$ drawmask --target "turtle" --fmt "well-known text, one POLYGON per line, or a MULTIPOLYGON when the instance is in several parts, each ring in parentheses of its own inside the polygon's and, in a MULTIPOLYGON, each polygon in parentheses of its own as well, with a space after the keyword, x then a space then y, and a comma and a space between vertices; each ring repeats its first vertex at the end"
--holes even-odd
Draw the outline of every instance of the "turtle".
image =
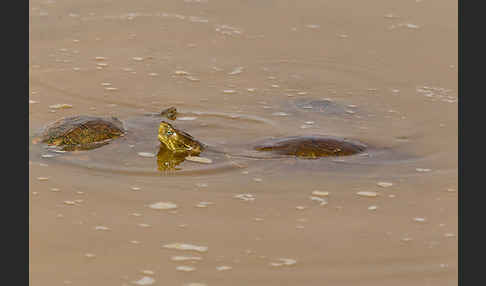
POLYGON ((352 155, 364 152, 367 146, 359 142, 355 142, 348 139, 326 136, 292 136, 290 137, 286 137, 267 140, 264 142, 255 146, 254 149, 258 151, 269 151, 281 155, 294 156, 302 158, 313 159, 321 157, 336 156, 345 156, 352 155))
POLYGON ((126 132, 121 121, 115 117, 100 117, 83 115, 79 115, 60 119, 47 125, 42 132, 39 137, 34 139, 34 143, 42 142, 52 146, 57 146, 64 151, 88 150, 100 147, 107 144, 111 140, 118 137, 123 136, 126 132))
POLYGON ((164 147, 170 151, 175 153, 196 156, 198 155, 207 147, 189 134, 181 130, 176 128, 168 122, 164 121, 161 121, 159 126, 158 133, 158 139, 164 147))
POLYGON ((250 149, 258 153, 244 154, 229 154, 201 142, 188 133, 176 127, 165 119, 175 120, 178 114, 175 107, 170 107, 159 113, 146 114, 146 119, 139 117, 134 120, 128 120, 124 123, 115 117, 102 117, 83 115, 62 118, 46 126, 38 138, 34 139, 34 143, 42 142, 62 151, 84 151, 96 149, 106 145, 120 137, 125 137, 125 142, 129 144, 148 141, 153 142, 157 141, 159 145, 157 153, 157 165, 159 170, 173 170, 189 156, 198 156, 204 151, 209 151, 235 157, 243 157, 261 159, 270 158, 266 156, 258 156, 259 152, 270 152, 272 156, 292 156, 305 159, 316 159, 321 157, 354 155, 366 151, 366 145, 342 138, 326 136, 298 136, 266 139, 259 143, 252 145, 250 149), (146 128, 155 130, 147 132, 146 128))

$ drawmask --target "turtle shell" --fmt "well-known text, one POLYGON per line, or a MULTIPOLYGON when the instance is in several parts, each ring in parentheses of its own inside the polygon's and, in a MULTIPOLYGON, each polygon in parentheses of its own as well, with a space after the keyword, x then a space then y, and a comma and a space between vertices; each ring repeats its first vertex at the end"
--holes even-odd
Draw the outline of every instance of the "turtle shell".
POLYGON ((295 156, 305 158, 315 158, 333 156, 344 156, 357 154, 366 150, 366 146, 364 144, 345 139, 323 136, 296 136, 292 137, 287 137, 268 140, 255 146, 254 149, 258 151, 272 151, 274 154, 295 156))
POLYGON ((66 117, 58 120, 47 125, 40 136, 40 141, 48 144, 62 147, 66 150, 81 149, 90 149, 101 144, 105 143, 111 139, 121 136, 125 133, 122 122, 118 119, 114 117, 106 117, 108 118, 81 115, 80 116, 66 117))

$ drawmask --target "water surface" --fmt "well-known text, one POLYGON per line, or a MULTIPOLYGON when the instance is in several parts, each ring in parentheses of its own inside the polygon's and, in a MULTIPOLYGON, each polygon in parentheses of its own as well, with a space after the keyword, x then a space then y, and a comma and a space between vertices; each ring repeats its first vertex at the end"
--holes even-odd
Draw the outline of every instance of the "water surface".
POLYGON ((213 285, 457 285, 457 2, 449 1, 231 1, 202 0, 146 1, 34 1, 30 1, 29 135, 33 135, 46 124, 61 117, 82 114, 119 117, 141 140, 125 139, 92 151, 41 157, 52 152, 31 144, 29 167, 30 217, 30 284, 35 285, 147 285, 183 285, 196 282, 213 285), (156 128, 152 137, 148 127, 158 125, 142 115, 174 105, 183 113, 183 119, 174 123, 201 141, 229 154, 239 154, 256 142, 265 138, 304 135, 327 135, 354 139, 371 146, 369 155, 309 160, 286 158, 262 160, 211 153, 212 164, 182 162, 180 172, 159 172, 155 158, 139 157, 140 152, 157 152, 156 128), (163 246, 178 242, 208 247, 207 251, 169 249, 163 246), (158 202, 176 203, 177 209, 160 210, 149 207, 158 202), (202 258, 179 261, 182 255, 202 258), (372 196, 360 196, 357 192, 371 192, 372 196))

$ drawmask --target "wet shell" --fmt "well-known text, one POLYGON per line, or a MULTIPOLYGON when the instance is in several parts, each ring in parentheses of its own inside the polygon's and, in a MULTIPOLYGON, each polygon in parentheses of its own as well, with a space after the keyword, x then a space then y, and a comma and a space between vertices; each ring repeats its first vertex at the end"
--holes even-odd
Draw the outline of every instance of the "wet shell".
POLYGON ((74 149, 88 149, 99 144, 106 144, 106 141, 120 136, 125 133, 122 122, 118 119, 114 117, 106 117, 108 118, 80 115, 82 116, 77 116, 62 118, 47 125, 38 139, 39 140, 50 145, 60 146, 67 150, 74 149))
POLYGON ((357 154, 366 150, 366 145, 356 142, 350 140, 323 136, 297 136, 293 137, 287 137, 275 139, 271 139, 255 146, 254 149, 260 151, 269 151, 279 155, 289 155, 306 158, 314 158, 332 156, 343 156, 357 154))

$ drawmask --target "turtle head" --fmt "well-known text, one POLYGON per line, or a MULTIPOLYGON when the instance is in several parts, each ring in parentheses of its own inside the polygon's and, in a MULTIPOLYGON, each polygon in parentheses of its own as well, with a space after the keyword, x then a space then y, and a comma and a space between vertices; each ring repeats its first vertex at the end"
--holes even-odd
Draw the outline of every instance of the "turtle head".
POLYGON ((162 121, 159 126, 158 134, 158 138, 161 143, 169 150, 173 152, 182 153, 188 153, 188 155, 195 155, 199 154, 202 150, 202 144, 197 141, 190 135, 173 127, 169 122, 162 121))

